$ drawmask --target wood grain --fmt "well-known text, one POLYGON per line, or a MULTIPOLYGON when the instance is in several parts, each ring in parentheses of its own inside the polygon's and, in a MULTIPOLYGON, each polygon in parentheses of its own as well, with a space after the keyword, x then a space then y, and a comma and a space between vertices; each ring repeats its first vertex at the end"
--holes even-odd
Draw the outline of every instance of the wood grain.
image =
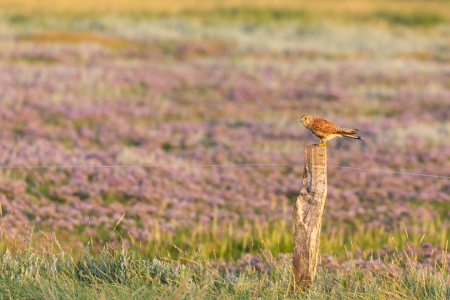
POLYGON ((297 199, 295 204, 293 216, 295 223, 295 227, 293 257, 293 269, 294 273, 293 278, 292 285, 294 289, 308 289, 314 279, 316 273, 317 263, 320 256, 320 235, 322 224, 322 219, 327 193, 327 173, 326 146, 305 146, 305 166, 303 176, 303 186, 297 199))

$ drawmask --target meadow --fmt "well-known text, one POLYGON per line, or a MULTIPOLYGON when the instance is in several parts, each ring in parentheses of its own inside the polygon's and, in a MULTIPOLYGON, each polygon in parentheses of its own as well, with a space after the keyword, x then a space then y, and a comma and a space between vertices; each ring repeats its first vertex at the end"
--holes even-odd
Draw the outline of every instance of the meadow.
POLYGON ((70 294, 72 298, 189 297, 205 298, 302 297, 289 291, 293 229, 292 210, 302 184, 304 146, 317 140, 298 121, 302 114, 323 116, 346 128, 359 128, 364 141, 338 139, 328 142, 328 197, 321 238, 321 269, 311 299, 342 298, 359 299, 369 295, 375 299, 448 297, 447 250, 449 223, 450 180, 446 178, 350 169, 344 167, 405 172, 450 177, 450 21, 448 1, 414 1, 405 7, 405 1, 345 1, 332 10, 328 1, 288 3, 255 0, 244 5, 232 1, 225 7, 213 2, 136 2, 132 5, 116 0, 106 9, 102 1, 79 3, 76 7, 62 0, 53 6, 44 1, 0 1, 0 87, 0 135, 1 275, 0 294, 15 298, 60 298, 70 294))

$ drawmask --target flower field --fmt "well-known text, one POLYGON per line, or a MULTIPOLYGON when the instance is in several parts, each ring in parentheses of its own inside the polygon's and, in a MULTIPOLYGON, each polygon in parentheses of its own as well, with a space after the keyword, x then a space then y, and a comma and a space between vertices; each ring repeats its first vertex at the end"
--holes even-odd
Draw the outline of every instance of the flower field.
POLYGON ((216 24, 212 26, 183 19, 136 21, 103 18, 76 23, 58 20, 47 24, 1 20, 0 77, 0 166, 0 200, 2 215, 2 242, 15 248, 26 247, 31 229, 43 248, 57 238, 66 250, 81 251, 89 241, 97 251, 108 241, 117 246, 120 241, 137 244, 148 255, 178 255, 177 247, 190 253, 199 252, 203 258, 238 259, 267 245, 275 255, 292 250, 292 209, 302 183, 303 146, 317 140, 298 121, 303 113, 329 118, 342 127, 359 128, 364 141, 336 139, 328 143, 328 198, 322 237, 324 258, 356 245, 366 252, 395 247, 388 233, 404 244, 407 236, 418 247, 425 242, 443 248, 448 240, 450 188, 450 179, 341 168, 346 167, 395 171, 450 177, 450 48, 448 27, 442 25, 425 32, 409 28, 374 28, 343 25, 335 27, 325 23, 268 25, 216 24), (185 166, 190 165, 230 165, 253 164, 249 166, 185 166), (25 168, 34 166, 56 166, 60 167, 25 168), (86 166, 115 166, 106 168, 86 166))
POLYGON ((321 1, 254 0, 221 2, 200 0, 136 1, 72 1, 0 0, 0 296, 12 299, 142 299, 146 298, 203 299, 445 299, 450 297, 448 240, 450 227, 450 2, 365 0, 321 1), (346 128, 357 128, 364 141, 342 138, 328 141, 328 196, 323 222, 318 273, 310 291, 292 292, 293 207, 302 185, 304 146, 318 140, 299 121, 302 114, 325 117, 346 128))

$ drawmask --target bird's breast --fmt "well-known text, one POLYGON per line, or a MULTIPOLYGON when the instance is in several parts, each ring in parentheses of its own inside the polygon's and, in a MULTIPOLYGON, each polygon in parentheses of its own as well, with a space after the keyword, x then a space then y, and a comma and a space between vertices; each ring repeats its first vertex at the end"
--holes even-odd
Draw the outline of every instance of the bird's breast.
POLYGON ((312 129, 309 130, 316 136, 320 138, 324 138, 328 136, 322 132, 312 129))

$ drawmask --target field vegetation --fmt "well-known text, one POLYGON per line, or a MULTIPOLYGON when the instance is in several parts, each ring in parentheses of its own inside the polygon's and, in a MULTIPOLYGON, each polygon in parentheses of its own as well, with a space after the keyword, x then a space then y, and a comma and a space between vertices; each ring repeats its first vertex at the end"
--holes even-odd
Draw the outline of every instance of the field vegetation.
POLYGON ((236 0, 225 1, 191 0, 185 1, 179 0, 157 1, 136 0, 132 2, 124 0, 101 0, 93 2, 86 0, 75 1, 63 0, 57 2, 51 1, 21 0, 0 0, 0 8, 17 21, 22 21, 30 17, 58 16, 65 18, 95 17, 109 15, 127 16, 132 18, 167 17, 197 17, 203 20, 240 21, 257 21, 261 22, 272 21, 309 21, 326 19, 343 22, 352 22, 383 21, 394 24, 421 26, 429 26, 450 21, 450 2, 445 0, 432 1, 414 0, 410 1, 368 0, 345 0, 337 2, 330 0, 311 1, 265 0, 248 0, 244 2, 236 0))
POLYGON ((450 295, 446 259, 440 268, 431 269, 421 267, 414 252, 406 250, 402 256, 401 250, 394 253, 390 264, 377 260, 367 261, 368 269, 361 269, 357 262, 351 262, 342 272, 334 272, 322 267, 311 291, 293 293, 290 287, 292 270, 290 257, 274 258, 269 251, 264 251, 258 256, 241 260, 237 265, 243 268, 239 270, 227 271, 222 265, 194 256, 185 256, 182 250, 179 260, 142 257, 142 252, 124 245, 115 248, 107 245, 99 253, 92 255, 88 244, 83 255, 75 257, 61 249, 58 242, 44 254, 37 254, 30 244, 26 249, 12 254, 7 250, 1 257, 0 271, 0 291, 3 296, 11 298, 44 299, 162 299, 170 298, 183 299, 253 299, 257 298, 268 299, 353 299, 447 299, 450 295))
POLYGON ((323 116, 344 127, 359 128, 364 141, 338 139, 328 142, 328 197, 321 239, 321 270, 309 298, 442 299, 449 296, 447 255, 449 220, 450 178, 450 2, 446 1, 282 1, 229 1, 225 6, 213 1, 76 1, 62 1, 0 0, 0 128, 0 252, 0 295, 12 298, 140 298, 144 297, 251 298, 302 298, 289 290, 293 230, 292 209, 302 183, 303 146, 316 140, 297 120, 303 114, 323 116), (442 177, 376 172, 387 170, 442 177), (249 164, 245 166, 199 166, 249 164))

